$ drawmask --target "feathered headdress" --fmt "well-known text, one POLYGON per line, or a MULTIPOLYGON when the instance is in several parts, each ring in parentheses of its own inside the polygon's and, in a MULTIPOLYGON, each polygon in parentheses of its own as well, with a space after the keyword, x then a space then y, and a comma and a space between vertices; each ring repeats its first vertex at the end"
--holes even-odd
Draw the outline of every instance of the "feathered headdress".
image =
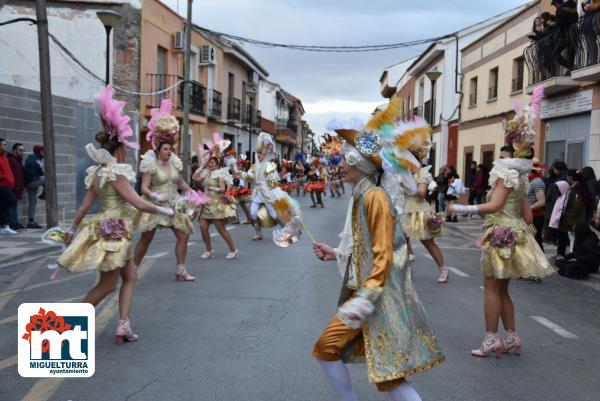
POLYGON ((328 163, 333 166, 336 166, 341 162, 342 158, 341 154, 339 151, 335 151, 329 156, 328 163))
POLYGON ((287 160, 283 160, 281 164, 282 169, 284 167, 289 170, 293 168, 293 166, 292 162, 287 160))
POLYGON ((381 153, 382 158, 397 171, 408 169, 413 173, 419 170, 421 166, 420 160, 426 159, 431 145, 430 141, 432 130, 425 120, 418 118, 408 121, 402 121, 396 126, 394 130, 386 130, 382 135, 382 139, 384 143, 384 148, 381 153))
POLYGON ((129 124, 130 120, 129 116, 123 114, 123 109, 126 102, 114 100, 113 97, 115 91, 111 85, 107 85, 98 96, 95 103, 97 112, 106 133, 111 139, 116 137, 118 141, 131 148, 136 149, 140 149, 137 143, 127 140, 128 137, 134 136, 133 132, 129 124))
POLYGON ((150 110, 151 118, 148 124, 149 131, 146 136, 146 140, 150 143, 155 150, 161 142, 167 142, 174 146, 178 140, 179 124, 177 118, 171 114, 172 102, 169 98, 165 98, 161 100, 160 108, 154 108, 150 110))
POLYGON ((306 162, 306 158, 304 153, 300 152, 296 152, 294 156, 294 160, 303 164, 306 162))
POLYGON ((273 139, 270 134, 263 132, 261 134, 260 132, 258 139, 257 138, 256 151, 257 153, 261 153, 265 152, 268 153, 273 151, 273 147, 274 143, 273 139))
POLYGON ((510 145, 515 149, 514 158, 524 158, 531 157, 536 135, 535 130, 535 126, 541 115, 541 105, 544 95, 544 87, 541 85, 534 89, 531 101, 529 106, 523 107, 517 102, 513 105, 516 113, 513 119, 504 122, 505 138, 505 142, 510 145))
POLYGON ((222 138, 219 133, 213 133, 213 141, 208 140, 203 142, 199 147, 199 151, 200 159, 205 163, 212 158, 217 159, 220 163, 224 157, 224 151, 231 145, 231 141, 222 138))

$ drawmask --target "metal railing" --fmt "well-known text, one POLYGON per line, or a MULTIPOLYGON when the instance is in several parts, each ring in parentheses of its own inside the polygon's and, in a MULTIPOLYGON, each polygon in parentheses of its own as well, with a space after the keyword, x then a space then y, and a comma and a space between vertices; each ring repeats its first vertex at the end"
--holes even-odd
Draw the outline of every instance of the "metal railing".
POLYGON ((214 117, 221 118, 222 114, 222 93, 213 89, 212 91, 212 95, 211 102, 209 110, 209 115, 214 117))
POLYGON ((596 32, 596 28, 600 20, 600 11, 594 13, 581 18, 578 23, 574 24, 569 32, 569 41, 572 45, 574 54, 573 61, 573 70, 589 67, 600 63, 600 35, 596 32))
MULTIPOLYGON (((148 106, 155 108, 160 107, 161 100, 168 97, 172 102, 174 109, 183 110, 183 81, 180 84, 165 92, 149 97, 149 102, 148 106)), ((161 91, 174 85, 183 80, 182 76, 170 74, 147 74, 147 86, 150 92, 154 92, 161 91)), ((198 82, 192 80, 190 90, 190 113, 204 115, 205 111, 206 88, 198 82)))
POLYGON ((512 81, 511 91, 514 93, 514 92, 521 91, 523 88, 523 76, 517 76, 517 78, 514 78, 512 81))
POLYGON ((254 113, 254 109, 251 104, 247 104, 244 109, 243 117, 242 121, 244 124, 255 125, 256 125, 256 121, 254 113))
POLYGON ((237 98, 230 97, 228 100, 228 107, 227 118, 230 120, 235 120, 240 121, 241 117, 241 100, 237 98))
POLYGON ((497 86, 493 86, 495 87, 489 87, 488 90, 488 100, 492 100, 497 99, 497 90, 498 90, 497 86))
POLYGON ((477 94, 475 93, 469 95, 469 106, 476 106, 477 102, 477 94))
POLYGON ((529 76, 528 85, 532 85, 554 77, 569 75, 569 65, 572 61, 573 57, 574 44, 570 39, 572 35, 565 36, 560 30, 556 29, 543 37, 533 41, 524 51, 523 55, 528 68, 529 76))

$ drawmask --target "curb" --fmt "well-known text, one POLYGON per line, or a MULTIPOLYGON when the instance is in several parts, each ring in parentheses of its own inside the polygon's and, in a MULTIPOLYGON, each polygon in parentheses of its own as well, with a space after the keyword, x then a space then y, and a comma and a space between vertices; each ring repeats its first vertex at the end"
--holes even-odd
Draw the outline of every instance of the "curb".
POLYGON ((18 264, 23 263, 30 262, 43 257, 48 256, 62 249, 62 247, 58 246, 49 246, 45 247, 31 250, 27 250, 19 255, 15 255, 0 259, 0 269, 9 267, 18 264))

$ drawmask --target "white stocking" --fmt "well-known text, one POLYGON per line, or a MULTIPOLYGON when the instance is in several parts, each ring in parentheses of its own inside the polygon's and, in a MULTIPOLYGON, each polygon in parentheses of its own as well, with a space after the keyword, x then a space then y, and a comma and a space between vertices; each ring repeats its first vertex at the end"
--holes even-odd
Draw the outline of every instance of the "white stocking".
POLYGON ((318 360, 319 363, 325 372, 332 386, 338 395, 340 401, 358 401, 352 389, 351 377, 345 365, 341 360, 333 361, 326 361, 318 360))
POLYGON ((252 220, 256 220, 257 218, 258 213, 260 205, 260 203, 252 201, 251 203, 250 212, 252 220))
POLYGON ((392 391, 388 393, 393 401, 423 401, 419 395, 409 382, 404 382, 397 387, 392 391))

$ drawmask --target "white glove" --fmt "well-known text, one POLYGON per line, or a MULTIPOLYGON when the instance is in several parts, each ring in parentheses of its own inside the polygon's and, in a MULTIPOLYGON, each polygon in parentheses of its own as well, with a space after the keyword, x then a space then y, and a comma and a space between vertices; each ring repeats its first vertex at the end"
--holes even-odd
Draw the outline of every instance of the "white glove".
POLYGON ((359 329, 363 323, 374 311, 374 304, 369 300, 367 298, 358 296, 344 303, 338 310, 337 314, 341 321, 353 329, 359 329))
POLYGON ((165 200, 166 198, 162 195, 155 192, 150 192, 149 196, 151 200, 155 201, 156 202, 161 202, 165 200))
POLYGON ((172 216, 174 215, 174 211, 171 207, 157 206, 156 207, 156 213, 158 214, 162 214, 168 216, 172 216))
POLYGON ((449 209, 450 209, 450 212, 461 213, 477 214, 479 211, 479 205, 468 205, 452 204, 449 209))

